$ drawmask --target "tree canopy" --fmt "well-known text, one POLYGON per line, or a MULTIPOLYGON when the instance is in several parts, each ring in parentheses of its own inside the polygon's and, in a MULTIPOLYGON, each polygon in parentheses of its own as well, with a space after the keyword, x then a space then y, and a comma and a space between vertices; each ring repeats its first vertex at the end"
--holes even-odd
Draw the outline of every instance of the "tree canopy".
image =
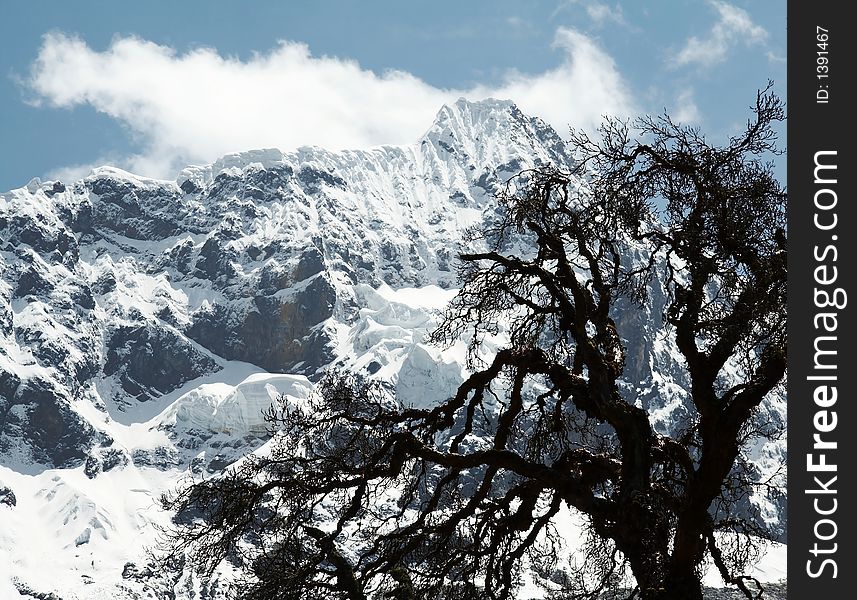
POLYGON ((252 454, 218 476, 201 481, 163 500, 178 515, 168 551, 209 575, 225 561, 246 576, 243 598, 443 599, 514 598, 524 570, 545 577, 547 598, 594 598, 611 587, 626 585, 642 600, 701 599, 701 565, 709 558, 727 582, 756 598, 761 589, 744 571, 766 529, 753 515, 734 511, 761 482, 746 462, 746 447, 759 437, 778 435, 781 424, 764 422, 757 414, 767 396, 781 391, 786 369, 786 196, 768 159, 776 150, 774 124, 784 118, 782 102, 767 89, 759 93, 745 130, 717 146, 697 129, 676 123, 667 115, 628 122, 607 119, 596 136, 572 131, 573 165, 531 168, 509 181, 499 199, 498 221, 482 233, 483 245, 461 256, 461 288, 431 340, 440 345, 467 339, 470 373, 453 397, 426 410, 404 406, 383 387, 349 373, 328 373, 309 403, 277 406, 268 416, 275 434, 269 454, 252 454), (625 382, 626 349, 618 314, 643 310, 655 292, 663 299, 663 326, 681 359, 688 387, 688 417, 671 432, 658 431, 625 382), (588 536, 576 565, 562 564, 563 514, 582 514, 588 536), (483 340, 502 331, 507 342, 497 353, 487 356, 483 340))

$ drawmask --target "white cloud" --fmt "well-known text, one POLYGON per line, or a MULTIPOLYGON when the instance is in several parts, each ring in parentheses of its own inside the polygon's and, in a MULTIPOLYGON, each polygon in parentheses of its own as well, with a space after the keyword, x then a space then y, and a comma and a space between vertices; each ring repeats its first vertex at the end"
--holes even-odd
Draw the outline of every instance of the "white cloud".
POLYGON ((128 162, 121 158, 117 160, 108 158, 104 158, 88 163, 72 164, 52 169, 45 173, 45 179, 50 180, 71 181, 80 179, 86 176, 94 169, 99 166, 123 163, 128 162))
POLYGON ((724 2, 711 0, 709 4, 717 10, 717 19, 705 38, 700 38, 693 36, 688 39, 682 49, 672 57, 672 65, 677 66, 695 64, 706 66, 710 66, 724 61, 732 47, 741 44, 749 46, 766 42, 769 33, 762 27, 754 23, 748 13, 744 10, 724 2))
POLYGON ((555 7, 550 16, 551 19, 556 18, 560 13, 581 7, 592 22, 595 27, 601 27, 609 23, 612 23, 633 30, 637 29, 625 19, 624 12, 619 2, 612 7, 599 0, 563 0, 555 7))
POLYGON ((625 27, 632 28, 624 16, 624 12, 619 4, 612 6, 596 1, 586 5, 586 12, 595 25, 600 27, 610 22, 625 27))
POLYGON ((592 129, 600 123, 604 115, 628 116, 635 112, 631 91, 621 76, 613 59, 587 36, 575 30, 560 27, 555 37, 554 46, 565 51, 566 59, 559 67, 536 76, 514 73, 507 74, 504 83, 496 87, 479 86, 467 92, 466 96, 509 98, 515 101, 524 112, 545 119, 562 135, 570 127, 592 129))
POLYGON ((766 56, 771 63, 778 63, 785 64, 787 61, 786 56, 777 53, 774 51, 770 50, 766 52, 766 56))
POLYGON ((675 122, 687 125, 699 124, 701 118, 701 114, 694 98, 694 93, 692 89, 686 89, 680 93, 676 99, 676 105, 671 117, 675 122))
MULTIPOLYGON (((305 44, 284 41, 267 54, 256 54, 246 61, 220 55, 215 49, 202 48, 181 54, 171 48, 134 37, 117 38, 105 51, 95 51, 81 39, 54 32, 45 36, 27 84, 36 95, 33 102, 58 107, 91 106, 128 127, 140 152, 113 163, 143 175, 171 178, 186 163, 209 162, 226 153, 254 148, 277 147, 287 150, 306 144, 338 149, 413 142, 427 129, 440 106, 461 96, 511 98, 526 112, 546 119, 562 133, 571 125, 588 128, 598 123, 603 113, 628 115, 633 111, 631 95, 612 58, 588 37, 571 29, 558 29, 554 45, 563 51, 563 60, 556 68, 534 75, 511 72, 496 86, 477 86, 467 90, 437 88, 404 71, 388 71, 380 75, 363 68, 354 61, 330 56, 313 56, 305 44)), ((67 173, 79 172, 81 167, 70 167, 67 173)))

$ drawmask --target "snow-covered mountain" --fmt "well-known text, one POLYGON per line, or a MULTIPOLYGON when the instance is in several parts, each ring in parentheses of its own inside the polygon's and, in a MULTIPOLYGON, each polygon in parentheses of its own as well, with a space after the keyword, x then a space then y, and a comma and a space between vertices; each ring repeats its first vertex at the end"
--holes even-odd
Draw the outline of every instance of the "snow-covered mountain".
MULTIPOLYGON (((280 394, 299 402, 309 393, 320 370, 335 363, 387 381, 405 402, 423 406, 446 398, 463 379, 463 348, 437 349, 424 342, 456 287, 455 256, 467 239, 466 228, 491 220, 496 208, 493 192, 509 177, 535 164, 566 164, 569 158, 561 138, 543 121, 524 115, 511 101, 460 101, 442 108, 429 131, 412 145, 340 152, 308 147, 289 153, 265 149, 225 156, 211 165, 188 167, 173 181, 151 180, 105 166, 78 182, 38 181, 0 195, 0 597, 55 594, 57 598, 158 597, 139 572, 144 547, 155 543, 154 526, 170 521, 153 500, 188 474, 213 473, 265 443, 267 435, 261 413, 280 394)), ((658 294, 653 294, 648 312, 618 315, 619 331, 629 346, 627 372, 633 395, 656 416, 657 426, 667 430, 682 415, 687 397, 676 354, 662 335, 658 294)), ((757 448, 756 462, 763 471, 774 468, 785 446, 772 444, 757 448)), ((187 597, 198 584, 189 574, 169 584, 178 597, 187 597)), ((782 507, 758 499, 772 523, 781 521, 782 507)), ((767 407, 772 419, 785 419, 785 402, 777 400, 767 407)))

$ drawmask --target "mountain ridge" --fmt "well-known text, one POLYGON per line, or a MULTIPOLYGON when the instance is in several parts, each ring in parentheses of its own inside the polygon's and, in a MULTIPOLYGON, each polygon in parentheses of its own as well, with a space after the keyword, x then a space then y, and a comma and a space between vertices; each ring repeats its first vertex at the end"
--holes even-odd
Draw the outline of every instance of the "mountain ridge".
MULTIPOLYGON (((16 493, 17 507, 0 511, 13 534, 0 537, 0 550, 9 551, 25 536, 24 514, 50 515, 37 529, 45 545, 59 544, 63 567, 105 578, 104 598, 129 581, 121 577, 120 560, 140 560, 139 543, 107 560, 109 546, 143 533, 152 523, 166 524, 170 516, 137 504, 126 510, 104 495, 121 490, 154 497, 186 475, 209 475, 267 443, 259 408, 283 394, 300 403, 322 370, 337 365, 385 382, 407 404, 428 406, 452 394, 465 375, 463 343, 442 350, 425 342, 457 286, 456 249, 480 243, 466 233, 497 218, 495 194, 507 179, 522 170, 544 164, 569 165, 570 157, 560 136, 541 120, 524 115, 510 100, 460 101, 442 108, 427 132, 413 144, 334 152, 310 146, 293 151, 255 150, 227 155, 208 165, 186 167, 174 180, 155 180, 106 166, 75 182, 39 181, 0 195, 0 482, 16 493)), ((678 354, 662 339, 657 296, 641 311, 616 318, 628 348, 629 393, 654 415, 656 427, 668 430, 684 413, 688 397, 678 354)), ((773 469, 785 446, 774 444, 757 450, 760 470, 773 469)), ((12 569, 38 578, 38 545, 12 569)), ((758 506, 773 524, 781 520, 783 507, 758 497, 758 506)), ((62 576, 55 593, 84 589, 95 599, 94 589, 62 576)), ((785 420, 785 401, 774 399, 768 408, 772 418, 785 420)), ((485 347, 489 352, 503 344, 502 333, 485 347)))

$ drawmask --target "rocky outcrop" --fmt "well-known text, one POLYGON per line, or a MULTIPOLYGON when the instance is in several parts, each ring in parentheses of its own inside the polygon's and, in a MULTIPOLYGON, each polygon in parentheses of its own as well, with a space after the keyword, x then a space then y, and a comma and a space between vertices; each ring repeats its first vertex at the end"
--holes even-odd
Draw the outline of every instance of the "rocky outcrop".
POLYGON ((115 376, 125 397, 130 397, 140 401, 146 401, 172 391, 186 382, 206 374, 215 372, 221 368, 214 359, 199 349, 178 332, 168 327, 159 327, 154 323, 119 326, 111 332, 106 343, 106 359, 103 366, 104 376, 115 376))
POLYGON ((7 486, 5 486, 0 483, 0 505, 5 505, 9 507, 13 507, 17 505, 17 500, 15 495, 12 489, 7 486))
MULTIPOLYGON (((0 452, 25 459, 29 458, 37 463, 55 466, 74 466, 83 460, 91 447, 106 440, 105 434, 96 431, 90 423, 71 407, 60 391, 49 381, 37 378, 30 378, 19 383, 11 394, 0 395, 0 452)), ((7 372, 7 391, 9 377, 7 372)))
POLYGON ((317 276, 292 295, 285 297, 276 294, 256 296, 241 304, 217 304, 193 314, 194 321, 186 332, 189 337, 227 359, 250 362, 272 372, 298 372, 312 375, 332 359, 329 334, 320 327, 324 321, 333 316, 333 310, 337 300, 335 289, 325 277, 317 276))

